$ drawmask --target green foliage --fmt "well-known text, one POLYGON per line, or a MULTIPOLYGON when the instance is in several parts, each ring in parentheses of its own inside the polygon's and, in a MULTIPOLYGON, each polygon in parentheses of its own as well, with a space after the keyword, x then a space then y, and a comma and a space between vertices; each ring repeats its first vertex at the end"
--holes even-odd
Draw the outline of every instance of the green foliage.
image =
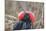
POLYGON ((25 10, 21 7, 19 7, 19 9, 20 11, 25 10))

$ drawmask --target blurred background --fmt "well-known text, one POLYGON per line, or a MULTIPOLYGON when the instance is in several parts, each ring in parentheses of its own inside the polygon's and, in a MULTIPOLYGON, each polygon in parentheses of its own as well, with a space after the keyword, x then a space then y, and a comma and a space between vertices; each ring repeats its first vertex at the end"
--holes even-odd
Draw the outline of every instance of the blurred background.
POLYGON ((13 26, 17 21, 18 23, 18 13, 27 9, 30 11, 31 11, 35 14, 36 18, 36 20, 33 26, 34 29, 43 29, 44 27, 44 3, 42 2, 34 2, 22 1, 17 1, 9 0, 5 0, 5 31, 12 31, 13 27, 13 26))

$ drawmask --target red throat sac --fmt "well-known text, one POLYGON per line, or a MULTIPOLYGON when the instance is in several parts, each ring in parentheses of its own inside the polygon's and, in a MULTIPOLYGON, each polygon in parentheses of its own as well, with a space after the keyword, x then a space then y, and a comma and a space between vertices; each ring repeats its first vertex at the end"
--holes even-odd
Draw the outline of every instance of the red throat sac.
MULTIPOLYGON (((35 15, 31 12, 29 13, 27 14, 29 14, 29 18, 32 22, 33 24, 35 21, 35 15)), ((23 11, 19 13, 18 16, 19 20, 21 20, 25 17, 24 16, 25 13, 23 11)))

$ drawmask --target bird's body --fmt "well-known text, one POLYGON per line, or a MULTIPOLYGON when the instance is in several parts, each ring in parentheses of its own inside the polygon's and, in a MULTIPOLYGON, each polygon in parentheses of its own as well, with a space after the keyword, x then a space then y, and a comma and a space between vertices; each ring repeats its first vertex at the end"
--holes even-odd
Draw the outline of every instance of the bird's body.
POLYGON ((25 14, 23 10, 22 12, 19 13, 18 16, 19 21, 16 26, 15 28, 14 26, 14 30, 18 30, 25 29, 31 29, 33 22, 34 24, 35 18, 35 17, 32 12, 27 11, 25 14))

